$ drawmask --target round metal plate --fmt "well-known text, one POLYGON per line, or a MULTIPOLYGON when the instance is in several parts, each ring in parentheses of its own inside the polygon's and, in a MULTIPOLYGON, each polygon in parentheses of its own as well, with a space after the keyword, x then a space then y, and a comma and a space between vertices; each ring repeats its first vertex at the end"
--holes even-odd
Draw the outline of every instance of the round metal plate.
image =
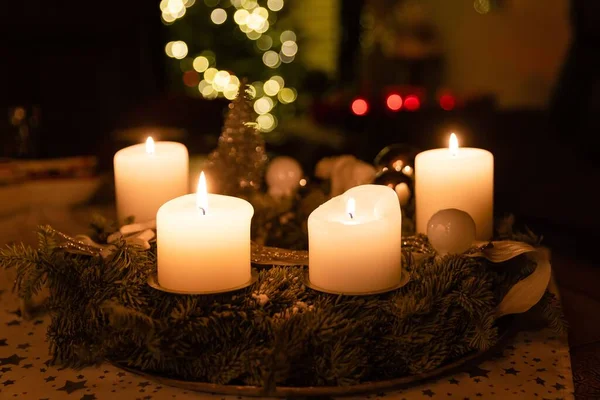
POLYGON ((406 285, 410 280, 410 275, 408 271, 404 270, 402 271, 401 280, 399 284, 393 287, 377 291, 365 292, 341 292, 323 288, 320 287, 311 283, 309 277, 309 270, 305 269, 302 277, 304 285, 314 290, 330 294, 350 296, 364 296, 380 294, 396 290, 406 285))
POLYGON ((262 398, 269 397, 277 397, 281 398, 300 397, 345 396, 373 393, 410 387, 421 384, 427 381, 463 371, 475 366, 499 353, 497 352, 507 345, 518 330, 515 319, 513 315, 500 318, 499 322, 499 339, 496 345, 485 351, 472 353, 429 372, 386 380, 366 382, 354 385, 346 386, 293 387, 289 386, 279 386, 267 393, 264 387, 235 385, 224 385, 202 382, 180 380, 146 372, 117 363, 113 363, 116 367, 162 384, 198 392, 225 395, 245 396, 262 398))
POLYGON ((251 271, 251 279, 247 282, 241 285, 234 287, 220 290, 216 291, 184 291, 171 289, 160 286, 158 281, 157 274, 151 274, 148 278, 147 282, 149 286, 157 290, 174 294, 187 295, 207 295, 223 293, 231 292, 243 289, 248 287, 255 283, 258 279, 259 274, 256 269, 252 268, 251 271))

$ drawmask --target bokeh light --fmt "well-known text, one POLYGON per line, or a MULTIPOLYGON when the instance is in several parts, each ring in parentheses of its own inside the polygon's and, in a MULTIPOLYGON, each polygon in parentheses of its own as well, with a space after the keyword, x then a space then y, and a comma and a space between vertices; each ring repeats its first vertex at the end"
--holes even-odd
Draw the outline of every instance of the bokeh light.
POLYGON ((251 84, 251 87, 255 88, 254 89, 255 93, 254 97, 256 98, 260 97, 264 95, 263 86, 264 86, 263 82, 259 81, 256 81, 251 84))
POLYGON ((281 88, 281 86, 279 82, 273 79, 270 79, 264 83, 263 89, 266 95, 270 96, 274 96, 278 93, 281 88))
POLYGON ((273 43, 273 42, 272 38, 268 35, 261 35, 261 37, 257 40, 256 44, 259 50, 266 51, 268 50, 272 47, 273 43))
POLYGON ((268 0, 267 2, 267 6, 270 10, 275 11, 279 11, 283 8, 284 4, 284 1, 282 0, 268 0))
POLYGON ((204 78, 208 83, 212 84, 215 77, 218 72, 219 71, 215 68, 208 68, 204 73, 204 78))
POLYGON ((200 76, 197 71, 192 70, 188 70, 190 71, 186 71, 183 75, 183 80, 185 85, 189 87, 194 87, 199 84, 200 76))
POLYGON ((411 111, 415 111, 419 109, 421 105, 418 97, 414 95, 407 95, 404 101, 404 106, 406 110, 411 111))
POLYGON ((456 105, 456 101, 454 97, 450 94, 442 94, 439 99, 440 107, 446 111, 450 111, 454 109, 456 105))
POLYGON ((256 120, 259 129, 264 132, 269 132, 273 130, 276 126, 277 125, 277 121, 275 117, 271 114, 270 113, 266 113, 258 116, 256 120))
POLYGON ((402 108, 403 102, 402 97, 398 94, 394 93, 389 95, 386 100, 386 104, 388 108, 392 111, 398 111, 402 108))
POLYGON ((193 61, 193 69, 200 73, 204 72, 209 66, 209 61, 206 57, 202 56, 198 56, 200 57, 196 57, 193 61))
POLYGON ((246 22, 249 16, 250 15, 248 11, 244 9, 238 9, 234 14, 234 21, 239 25, 246 25, 246 22))
POLYGON ((260 115, 268 113, 273 108, 274 104, 273 100, 269 97, 261 97, 254 102, 254 106, 253 106, 256 113, 260 115))
POLYGON ((252 31, 248 32, 247 31, 246 36, 251 40, 255 40, 259 39, 262 35, 260 32, 252 31))
POLYGON ((216 73, 213 79, 212 83, 215 90, 220 91, 224 91, 227 86, 229 85, 230 81, 230 73, 226 71, 222 70, 216 73))
POLYGON ((291 41, 295 42, 297 39, 296 35, 293 31, 289 30, 285 30, 287 31, 283 31, 280 36, 280 41, 283 43, 287 41, 291 41))
POLYGON ((271 68, 277 68, 280 62, 279 55, 274 51, 270 50, 264 53, 262 58, 265 65, 271 68))
POLYGON ((168 56, 174 58, 178 59, 182 59, 187 56, 188 52, 188 48, 186 43, 182 41, 175 41, 167 43, 165 47, 165 51, 168 56))
POLYGON ((295 58, 295 56, 288 56, 282 53, 279 53, 279 57, 280 61, 287 64, 287 63, 291 63, 295 58))
POLYGON ((357 98, 352 101, 351 105, 351 109, 354 114, 358 116, 362 116, 367 114, 369 109, 369 107, 368 103, 365 99, 359 98, 357 98))
POLYGON ((226 21, 227 17, 227 13, 224 9, 220 8, 215 8, 211 13, 211 17, 210 15, 211 20, 213 23, 218 25, 222 24, 226 21))
POLYGON ((298 46, 297 46, 296 42, 289 40, 284 42, 283 41, 281 48, 281 52, 286 56, 291 57, 295 56, 298 50, 298 46))
POLYGON ((292 88, 283 88, 278 94, 278 98, 281 103, 283 104, 287 104, 291 103, 295 101, 297 97, 297 95, 296 91, 292 88))
POLYGON ((491 5, 490 0, 475 0, 473 6, 476 12, 480 14, 485 14, 489 13, 491 9, 491 5))

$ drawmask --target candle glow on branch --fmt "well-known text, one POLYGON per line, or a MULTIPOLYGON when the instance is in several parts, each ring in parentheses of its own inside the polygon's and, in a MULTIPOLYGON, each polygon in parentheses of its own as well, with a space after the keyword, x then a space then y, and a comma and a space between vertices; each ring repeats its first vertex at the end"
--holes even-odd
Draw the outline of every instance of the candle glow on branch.
POLYGON ((352 220, 354 217, 356 207, 355 200, 355 199, 351 197, 351 198, 348 199, 346 206, 346 211, 347 213, 350 217, 352 220))
POLYGON ((207 187, 205 175, 203 170, 200 175, 197 190, 196 202, 197 206, 204 216, 208 209, 208 200, 207 187))
POLYGON ((457 156, 459 147, 457 137, 455 134, 456 133, 451 133, 449 141, 449 148, 453 156, 457 156))
POLYGON ((149 154, 154 154, 155 152, 155 144, 153 139, 149 136, 146 141, 146 153, 149 154))

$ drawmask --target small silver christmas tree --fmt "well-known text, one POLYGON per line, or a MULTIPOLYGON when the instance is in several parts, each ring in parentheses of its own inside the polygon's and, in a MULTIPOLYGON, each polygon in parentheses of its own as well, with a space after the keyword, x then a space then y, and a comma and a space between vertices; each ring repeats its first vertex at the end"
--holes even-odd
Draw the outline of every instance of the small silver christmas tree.
POLYGON ((245 79, 240 83, 240 94, 229 104, 229 108, 217 148, 210 154, 205 168, 209 177, 212 192, 228 195, 243 197, 250 195, 260 190, 262 185, 267 161, 264 141, 256 125, 256 114, 253 109, 252 102, 252 95, 245 79))

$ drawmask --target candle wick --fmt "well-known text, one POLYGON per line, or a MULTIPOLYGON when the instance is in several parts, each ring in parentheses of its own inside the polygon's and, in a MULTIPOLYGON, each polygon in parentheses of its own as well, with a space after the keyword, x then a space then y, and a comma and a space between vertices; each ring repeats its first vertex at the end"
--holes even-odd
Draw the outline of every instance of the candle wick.
POLYGON ((201 210, 202 214, 202 215, 206 215, 206 210, 202 207, 197 207, 201 210))
POLYGON ((354 217, 353 218, 353 213, 349 213, 350 218, 353 219, 354 217))

